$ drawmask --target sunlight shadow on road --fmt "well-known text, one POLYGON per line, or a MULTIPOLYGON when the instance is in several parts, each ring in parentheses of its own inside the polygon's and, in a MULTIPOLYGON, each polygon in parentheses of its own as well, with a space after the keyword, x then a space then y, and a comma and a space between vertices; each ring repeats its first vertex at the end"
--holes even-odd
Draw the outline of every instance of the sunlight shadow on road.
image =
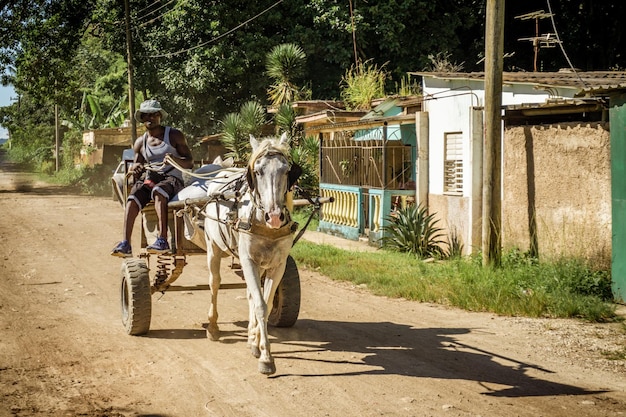
POLYGON ((343 372, 277 375, 273 378, 293 376, 318 377, 360 375, 384 375, 388 374, 424 378, 476 381, 488 390, 482 394, 499 397, 521 397, 567 395, 586 395, 607 391, 590 391, 583 388, 545 380, 529 374, 543 373, 547 375, 559 373, 536 365, 488 351, 457 340, 457 336, 470 333, 474 329, 464 328, 417 328, 406 325, 386 322, 375 323, 299 320, 295 327, 287 329, 273 329, 272 333, 278 340, 274 342, 274 357, 299 361, 311 361, 320 363, 320 370, 324 370, 324 363, 343 364, 347 369, 343 372), (491 389, 484 384, 494 384, 491 389), (365 340, 362 335, 371 335, 365 340))
POLYGON ((207 338, 205 330, 193 329, 160 329, 156 330, 150 330, 144 337, 148 338, 163 339, 177 339, 181 340, 192 339, 205 339, 207 338))

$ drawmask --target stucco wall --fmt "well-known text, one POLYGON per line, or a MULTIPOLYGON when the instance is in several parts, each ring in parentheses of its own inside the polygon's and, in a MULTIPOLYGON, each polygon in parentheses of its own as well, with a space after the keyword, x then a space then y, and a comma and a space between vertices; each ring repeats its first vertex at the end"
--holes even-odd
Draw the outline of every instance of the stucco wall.
POLYGON ((503 152, 503 193, 502 238, 504 248, 517 247, 524 251, 530 250, 533 244, 537 247, 539 256, 581 256, 608 267, 611 261, 611 188, 610 165, 610 136, 608 123, 581 124, 577 123, 565 123, 557 125, 518 126, 505 129, 503 152))
POLYGON ((470 203, 470 198, 458 196, 450 196, 434 194, 429 194, 428 198, 429 203, 428 206, 429 214, 435 214, 434 218, 438 221, 437 226, 443 229, 441 233, 445 236, 444 240, 448 241, 453 233, 456 233, 457 237, 463 245, 463 254, 468 255, 480 249, 472 246, 472 244, 467 237, 470 236, 470 230, 472 226, 469 219, 470 203))

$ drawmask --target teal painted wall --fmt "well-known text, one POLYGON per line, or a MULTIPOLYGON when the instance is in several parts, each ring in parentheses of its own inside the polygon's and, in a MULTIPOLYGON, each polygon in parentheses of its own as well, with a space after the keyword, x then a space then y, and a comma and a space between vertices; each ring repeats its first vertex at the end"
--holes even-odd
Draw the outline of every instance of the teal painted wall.
POLYGON ((611 149, 611 182, 612 204, 612 266, 611 270, 613 291, 615 299, 622 302, 626 301, 626 94, 616 98, 611 98, 610 119, 611 149))

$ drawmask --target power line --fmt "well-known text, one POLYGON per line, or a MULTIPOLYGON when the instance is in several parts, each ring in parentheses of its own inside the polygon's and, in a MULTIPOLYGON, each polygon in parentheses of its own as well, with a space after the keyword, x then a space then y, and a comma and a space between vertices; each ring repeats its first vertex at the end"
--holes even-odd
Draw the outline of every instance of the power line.
POLYGON ((549 11, 553 29, 559 45, 565 58, 566 58, 571 70, 575 73, 578 78, 583 84, 587 89, 589 86, 580 76, 574 67, 567 54, 565 51, 556 28, 554 19, 553 14, 551 8, 550 0, 546 0, 547 2, 547 6, 549 11))
MULTIPOLYGON (((133 21, 142 20, 153 14, 177 0, 170 0, 170 1, 153 10, 149 12, 143 16, 134 18, 133 21)), ((155 18, 152 19, 155 20, 170 12, 172 10, 170 10, 155 18)), ((144 25, 145 23, 141 24, 144 25)))
MULTIPOLYGON (((138 25, 138 27, 143 27, 154 22, 159 19, 175 10, 178 6, 181 3, 177 3, 173 8, 167 11, 160 15, 149 20, 138 25)), ((158 9, 154 10, 154 11, 147 14, 143 17, 142 18, 146 17, 160 9, 177 0, 171 0, 171 1, 164 5, 158 9)), ((133 19, 136 20, 138 19, 133 19)))
POLYGON ((141 13, 146 10, 157 4, 161 2, 160 0, 156 0, 156 1, 149 5, 138 11, 137 12, 137 13, 141 13))
POLYGON ((240 24, 234 28, 214 38, 190 48, 180 50, 176 52, 154 55, 148 56, 151 58, 170 57, 182 54, 199 48, 207 45, 211 43, 215 42, 224 37, 232 33, 254 20, 261 16, 278 5, 284 1, 282 0, 278 0, 276 3, 259 13, 253 17, 240 24))
MULTIPOLYGON (((138 20, 142 20, 146 17, 150 15, 171 3, 177 0, 170 0, 169 2, 164 5, 163 5, 141 17, 136 17, 131 19, 131 23, 133 23, 138 20)), ((151 8, 152 7, 157 4, 161 3, 161 0, 156 0, 156 1, 140 10, 135 13, 137 14, 141 13, 144 11, 151 8)), ((119 20, 111 23, 109 24, 115 25, 120 24, 124 22, 123 20, 119 20)), ((167 12, 157 17, 152 20, 153 21, 161 17, 167 13, 169 12, 167 12)))

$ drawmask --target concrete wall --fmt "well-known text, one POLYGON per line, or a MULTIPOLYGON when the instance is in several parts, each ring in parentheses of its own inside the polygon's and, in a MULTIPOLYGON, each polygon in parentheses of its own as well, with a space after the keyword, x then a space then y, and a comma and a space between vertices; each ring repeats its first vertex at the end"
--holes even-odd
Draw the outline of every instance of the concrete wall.
POLYGON ((464 249, 463 254, 468 255, 479 250, 481 246, 482 212, 482 165, 483 119, 482 108, 466 107, 473 96, 463 95, 462 100, 468 101, 457 106, 468 120, 456 120, 455 124, 436 117, 428 112, 420 112, 416 114, 416 128, 418 145, 417 176, 417 191, 418 203, 428 207, 429 213, 433 213, 439 221, 439 226, 444 229, 443 233, 449 236, 454 233, 463 245, 464 249), (444 134, 453 131, 462 132, 464 152, 464 182, 462 195, 446 195, 443 191, 444 163, 444 134))
POLYGON ((435 194, 429 194, 428 199, 429 203, 428 208, 430 214, 435 214, 435 217, 438 221, 437 226, 443 229, 442 233, 447 237, 443 240, 449 239, 452 234, 456 234, 463 245, 463 254, 468 255, 481 249, 480 246, 476 247, 470 240, 471 233, 473 226, 470 219, 471 197, 450 196, 435 194))
POLYGON ((81 151, 80 163, 84 165, 92 166, 96 164, 104 164, 113 165, 117 163, 121 157, 123 150, 132 147, 130 127, 116 128, 91 130, 83 132, 83 147, 81 151))
POLYGON ((611 186, 610 163, 610 135, 608 123, 561 123, 556 125, 520 126, 506 128, 504 132, 503 161, 503 211, 502 220, 503 244, 505 248, 517 247, 524 251, 537 251, 540 256, 568 256, 583 257, 596 262, 601 266, 609 267, 611 262, 611 186))

